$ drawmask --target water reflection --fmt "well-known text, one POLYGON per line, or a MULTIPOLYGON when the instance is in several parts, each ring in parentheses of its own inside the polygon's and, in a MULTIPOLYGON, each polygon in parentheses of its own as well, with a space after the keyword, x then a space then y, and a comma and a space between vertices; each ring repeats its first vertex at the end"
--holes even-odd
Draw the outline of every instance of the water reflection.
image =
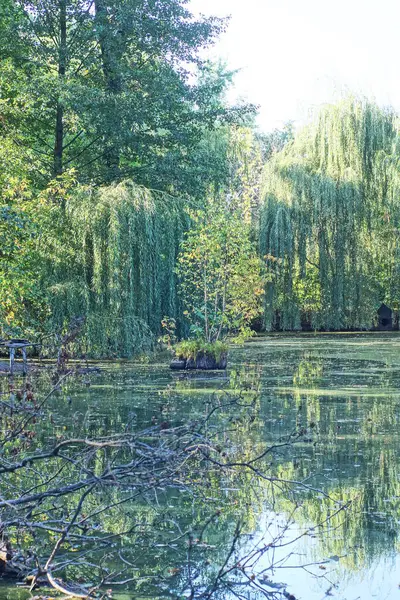
MULTIPOLYGON (((143 583, 126 593, 129 598, 172 596, 179 587, 179 580, 187 576, 187 547, 170 545, 171 532, 179 533, 189 527, 200 540, 201 526, 214 511, 217 515, 198 544, 202 551, 192 556, 203 568, 203 583, 217 571, 229 550, 237 521, 241 521, 246 535, 241 539, 238 550, 265 548, 283 534, 283 543, 259 556, 258 570, 278 564, 281 569, 268 574, 270 583, 289 582, 289 592, 299 599, 314 600, 331 597, 341 600, 384 598, 399 594, 400 460, 400 336, 363 334, 272 337, 250 342, 246 347, 232 350, 229 375, 174 375, 162 364, 154 366, 107 365, 102 373, 83 377, 79 385, 71 380, 51 403, 51 419, 41 432, 43 438, 65 434, 65 427, 72 427, 74 435, 98 436, 165 422, 172 426, 203 416, 218 396, 223 403, 224 394, 240 387, 243 402, 253 407, 248 415, 219 411, 229 424, 220 434, 220 445, 233 443, 242 462, 262 452, 271 443, 278 443, 295 431, 304 430, 294 447, 283 446, 278 452, 265 457, 264 468, 281 480, 305 482, 313 488, 276 486, 258 479, 250 471, 238 471, 223 478, 210 471, 206 486, 199 486, 197 498, 169 489, 157 491, 156 509, 144 503, 125 507, 112 517, 123 525, 129 518, 152 526, 158 533, 157 543, 147 544, 143 531, 126 539, 125 557, 134 562, 138 580, 143 577, 143 583), (155 563, 166 581, 165 590, 152 588, 146 574, 155 563), (210 554, 204 566, 204 552, 210 554)), ((11 600, 19 598, 16 592, 8 591, 11 600)), ((43 374, 43 389, 48 384, 43 374)), ((267 590, 266 580, 259 582, 267 590)))
MULTIPOLYGON (((240 360, 246 359, 257 365, 264 364, 262 379, 262 401, 268 438, 290 431, 294 424, 302 423, 316 432, 319 442, 298 449, 298 455, 280 467, 285 477, 300 480, 307 478, 312 485, 327 492, 331 497, 346 502, 352 500, 351 508, 331 522, 330 532, 302 541, 298 549, 306 561, 341 557, 322 572, 323 578, 316 582, 305 571, 286 572, 286 580, 292 580, 291 590, 300 598, 322 598, 326 592, 337 598, 385 598, 398 593, 400 575, 398 558, 400 513, 399 456, 399 442, 400 394, 399 390, 400 340, 398 336, 358 335, 333 335, 304 338, 271 339, 267 342, 256 342, 242 353, 240 360)), ((320 522, 331 509, 331 504, 317 494, 300 494, 302 509, 296 517, 296 526, 320 522)), ((316 575, 321 570, 310 569, 316 575)))

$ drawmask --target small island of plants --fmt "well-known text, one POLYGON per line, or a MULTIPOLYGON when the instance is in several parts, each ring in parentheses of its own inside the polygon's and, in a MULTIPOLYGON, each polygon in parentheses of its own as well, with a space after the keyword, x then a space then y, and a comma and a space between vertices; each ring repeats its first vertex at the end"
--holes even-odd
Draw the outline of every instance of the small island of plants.
POLYGON ((174 347, 175 357, 171 364, 171 369, 181 369, 218 370, 223 370, 227 368, 228 348, 228 344, 220 341, 209 343, 199 339, 193 340, 182 341, 174 347))

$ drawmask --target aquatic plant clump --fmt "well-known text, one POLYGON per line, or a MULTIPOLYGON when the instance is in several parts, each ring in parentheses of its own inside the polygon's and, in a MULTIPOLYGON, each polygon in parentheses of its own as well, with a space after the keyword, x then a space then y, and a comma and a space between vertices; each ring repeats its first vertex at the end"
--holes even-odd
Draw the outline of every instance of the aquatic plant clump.
POLYGON ((224 370, 227 366, 228 351, 229 345, 223 342, 219 341, 211 343, 198 339, 196 340, 187 340, 179 343, 174 348, 176 358, 171 362, 171 368, 179 370, 181 369, 218 370, 224 370))
POLYGON ((313 123, 303 129, 283 151, 275 155, 265 168, 263 199, 260 216, 260 249, 272 277, 266 288, 265 324, 267 328, 297 329, 306 323, 315 329, 370 328, 377 302, 396 302, 400 298, 399 281, 399 225, 398 124, 396 115, 390 110, 384 110, 367 101, 350 98, 336 105, 324 108, 313 123))
POLYGON ((199 353, 206 353, 214 357, 218 363, 221 357, 227 353, 229 347, 226 343, 219 341, 212 343, 203 342, 202 340, 187 340, 177 344, 174 348, 175 353, 178 357, 186 359, 196 359, 199 353))

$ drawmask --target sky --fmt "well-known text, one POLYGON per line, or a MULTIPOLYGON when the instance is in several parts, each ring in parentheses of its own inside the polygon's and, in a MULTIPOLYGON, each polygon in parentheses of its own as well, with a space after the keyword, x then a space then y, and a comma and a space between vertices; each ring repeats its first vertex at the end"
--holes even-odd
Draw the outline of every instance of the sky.
POLYGON ((399 54, 400 0, 191 0, 191 9, 196 14, 231 16, 231 20, 227 31, 209 53, 212 58, 222 57, 232 69, 239 69, 231 95, 231 101, 241 97, 260 106, 259 125, 264 132, 282 126, 286 121, 304 122, 317 107, 324 103, 336 101, 346 93, 362 94, 382 105, 391 105, 400 111, 400 58, 399 54))

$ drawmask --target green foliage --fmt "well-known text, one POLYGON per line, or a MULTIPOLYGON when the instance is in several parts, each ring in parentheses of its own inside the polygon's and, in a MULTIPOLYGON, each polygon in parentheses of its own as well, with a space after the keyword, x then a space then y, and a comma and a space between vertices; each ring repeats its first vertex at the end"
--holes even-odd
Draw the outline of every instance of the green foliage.
POLYGON ((257 136, 262 148, 263 159, 265 163, 272 158, 276 152, 281 152, 294 138, 294 126, 293 122, 287 122, 282 129, 276 129, 269 133, 259 133, 257 136))
POLYGON ((12 206, 4 204, 0 206, 0 335, 29 335, 33 329, 38 327, 40 316, 46 316, 46 307, 43 292, 37 284, 38 272, 35 267, 34 252, 34 238, 37 233, 36 228, 24 211, 12 206), (30 328, 25 327, 29 324, 30 328))
POLYGON ((52 177, 72 167, 77 170, 80 181, 95 181, 102 184, 130 177, 147 186, 172 191, 189 153, 200 141, 205 131, 229 122, 235 122, 254 111, 253 107, 241 106, 229 109, 225 100, 225 92, 232 75, 222 67, 210 65, 199 57, 200 50, 213 43, 225 26, 223 20, 216 18, 193 18, 185 0, 166 0, 150 3, 145 0, 96 0, 89 5, 85 0, 7 0, 0 13, 0 47, 2 58, 0 65, 0 127, 31 163, 32 177, 42 186, 52 177))
POLYGON ((203 353, 214 358, 218 363, 224 355, 228 352, 228 344, 220 341, 216 341, 212 343, 199 339, 194 340, 185 340, 174 346, 175 355, 179 358, 188 360, 189 359, 195 360, 200 353, 203 353))
MULTIPOLYGON (((61 330, 76 316, 86 316, 86 332, 80 350, 96 356, 129 356, 152 346, 164 314, 175 320, 182 315, 176 291, 175 262, 180 242, 190 223, 183 204, 201 209, 210 186, 218 190, 243 182, 241 171, 253 161, 261 171, 260 151, 249 130, 239 128, 254 112, 254 107, 243 105, 229 107, 225 97, 233 75, 222 63, 213 64, 201 59, 200 51, 213 43, 226 24, 223 19, 192 16, 186 0, 139 1, 97 0, 89 4, 84 0, 5 0, 0 7, 0 235, 4 251, 0 257, 0 320, 3 333, 31 335, 61 330)), ((177 335, 183 334, 180 317, 177 335)))
POLYGON ((162 334, 163 334, 158 340, 158 342, 164 345, 168 350, 172 350, 173 344, 176 342, 177 336, 176 337, 177 324, 175 319, 165 316, 164 317, 161 322, 162 334))
POLYGON ((35 249, 39 233, 38 225, 30 211, 29 206, 33 192, 28 182, 26 171, 28 167, 10 140, 1 138, 0 131, 0 337, 7 335, 19 336, 32 334, 48 316, 44 293, 39 284, 39 272, 35 254, 35 249))
POLYGON ((43 236, 37 249, 43 266, 42 285, 47 289, 52 318, 48 326, 58 329, 76 315, 87 316, 86 334, 84 345, 93 356, 130 356, 146 350, 153 344, 153 336, 160 333, 160 324, 164 315, 179 316, 180 304, 177 297, 174 268, 179 245, 189 221, 178 200, 161 194, 153 194, 129 181, 118 185, 96 189, 79 187, 67 195, 64 209, 58 204, 48 204, 41 208, 43 236))
POLYGON ((211 200, 205 210, 190 214, 193 225, 182 242, 177 269, 181 298, 186 309, 185 314, 192 325, 192 334, 210 343, 223 339, 230 333, 235 333, 239 342, 251 334, 250 325, 253 319, 260 313, 263 290, 262 264, 250 239, 249 215, 245 215, 241 209, 231 204, 228 198, 220 198, 215 201, 211 200))
POLYGON ((371 326, 376 304, 383 300, 390 304, 399 298, 399 229, 397 121, 393 111, 380 109, 367 101, 350 98, 336 105, 324 108, 313 123, 303 129, 283 151, 273 156, 264 171, 264 198, 260 222, 260 244, 262 255, 266 258, 273 280, 267 287, 266 327, 270 328, 279 323, 283 329, 297 329, 304 320, 316 328, 336 329, 371 326))
MULTIPOLYGON (((5 212, 10 211, 18 227, 13 229, 10 221, 4 220, 4 233, 14 247, 12 255, 8 252, 2 274, 3 303, 2 324, 10 333, 30 335, 62 331, 75 316, 86 316, 85 336, 75 350, 95 356, 130 356, 150 349, 160 333, 160 323, 167 314, 170 323, 177 318, 177 329, 172 335, 182 336, 187 330, 182 318, 181 301, 177 295, 175 265, 179 245, 190 224, 184 201, 160 192, 155 192, 129 182, 100 188, 79 185, 76 171, 71 170, 54 179, 41 191, 36 190, 28 180, 24 180, 26 162, 17 160, 6 143, 0 157, 5 166, 0 183, 5 212), (19 279, 12 276, 12 271, 18 274, 19 279)), ((213 143, 220 158, 221 171, 211 175, 220 191, 229 186, 231 209, 226 211, 226 237, 230 223, 236 223, 238 237, 242 228, 240 214, 247 215, 246 236, 250 236, 250 223, 261 167, 259 150, 250 130, 238 128, 220 129, 221 139, 215 134, 213 143), (242 214, 232 207, 243 203, 242 214)), ((240 314, 233 323, 236 330, 239 326, 240 314)), ((225 335, 225 324, 220 333, 225 335)))

